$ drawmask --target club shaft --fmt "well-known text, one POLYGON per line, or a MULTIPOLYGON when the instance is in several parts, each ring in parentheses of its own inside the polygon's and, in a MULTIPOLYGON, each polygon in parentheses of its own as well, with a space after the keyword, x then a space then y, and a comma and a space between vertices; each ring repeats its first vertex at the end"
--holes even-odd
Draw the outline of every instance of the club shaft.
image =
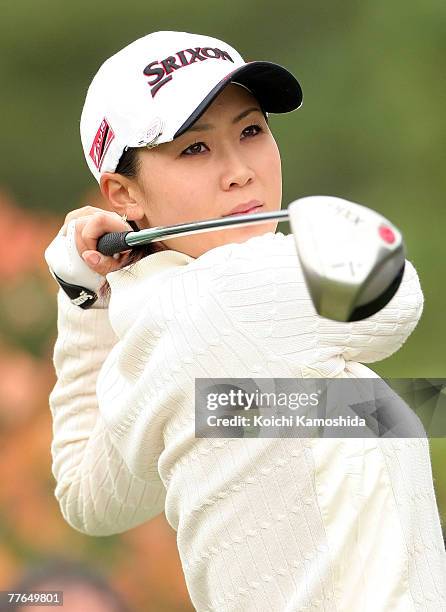
POLYGON ((288 210, 284 210, 260 213, 232 215, 230 216, 169 226, 161 226, 128 233, 125 239, 126 243, 131 247, 135 246, 172 238, 179 235, 184 236, 204 232, 218 230, 227 227, 235 226, 240 227, 252 224, 260 224, 274 219, 287 220, 289 216, 288 210))

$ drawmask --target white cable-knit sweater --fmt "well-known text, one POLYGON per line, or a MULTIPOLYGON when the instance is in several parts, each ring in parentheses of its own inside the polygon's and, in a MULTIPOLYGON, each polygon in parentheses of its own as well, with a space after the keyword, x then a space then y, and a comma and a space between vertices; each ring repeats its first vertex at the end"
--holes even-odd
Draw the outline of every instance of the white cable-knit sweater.
POLYGON ((242 243, 217 247, 196 259, 174 251, 159 252, 107 277, 112 290, 109 308, 79 309, 60 291, 58 297, 58 336, 53 357, 58 380, 49 398, 55 427, 52 449, 56 494, 66 521, 80 532, 97 536, 121 533, 165 511, 168 522, 176 530, 179 552, 191 600, 198 611, 255 612, 337 611, 348 612, 421 612, 446 610, 446 558, 433 486, 427 439, 210 439, 194 437, 194 381, 196 377, 377 377, 374 372, 359 362, 380 361, 398 350, 416 326, 422 311, 423 297, 415 269, 408 261, 399 291, 382 311, 363 321, 342 324, 317 316, 308 294, 291 235, 267 233, 242 243))

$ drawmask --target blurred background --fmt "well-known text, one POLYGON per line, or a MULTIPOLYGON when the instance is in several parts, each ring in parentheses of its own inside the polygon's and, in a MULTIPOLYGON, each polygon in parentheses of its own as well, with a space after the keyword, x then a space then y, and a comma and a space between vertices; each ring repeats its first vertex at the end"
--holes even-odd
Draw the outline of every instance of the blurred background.
MULTIPOLYGON (((84 205, 105 206, 84 160, 79 139, 79 118, 88 85, 100 64, 120 48, 150 31, 173 29, 207 34, 225 40, 249 60, 269 60, 284 65, 298 77, 304 89, 304 105, 298 112, 270 117, 270 125, 280 147, 283 163, 283 206, 304 195, 336 195, 377 209, 402 229, 409 257, 418 272, 426 300, 421 323, 398 353, 371 367, 383 377, 446 377, 445 280, 444 274, 446 209, 444 205, 446 124, 444 118, 446 84, 443 71, 446 54, 446 4, 439 0, 387 0, 328 2, 320 0, 283 1, 249 0, 219 3, 187 2, 152 3, 139 0, 60 3, 56 0, 3 2, 0 28, 1 99, 0 108, 2 150, 0 181, 0 591, 20 581, 26 572, 54 558, 65 558, 101 574, 134 611, 192 611, 176 549, 175 535, 163 516, 120 536, 91 538, 74 531, 63 520, 55 500, 50 451, 51 429, 48 395, 55 381, 51 355, 56 336, 56 285, 47 269, 42 253, 60 227, 67 212, 84 205)), ((443 525, 446 521, 445 441, 430 440, 435 487, 443 525)))

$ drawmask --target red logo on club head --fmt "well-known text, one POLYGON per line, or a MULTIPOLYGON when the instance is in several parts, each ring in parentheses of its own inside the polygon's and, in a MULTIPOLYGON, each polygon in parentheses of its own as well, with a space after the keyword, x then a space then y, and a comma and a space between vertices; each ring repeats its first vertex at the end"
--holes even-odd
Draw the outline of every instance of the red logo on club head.
POLYGON ((381 225, 379 228, 379 234, 382 239, 389 244, 393 244, 395 242, 396 238, 396 237, 393 231, 390 227, 385 225, 381 225))

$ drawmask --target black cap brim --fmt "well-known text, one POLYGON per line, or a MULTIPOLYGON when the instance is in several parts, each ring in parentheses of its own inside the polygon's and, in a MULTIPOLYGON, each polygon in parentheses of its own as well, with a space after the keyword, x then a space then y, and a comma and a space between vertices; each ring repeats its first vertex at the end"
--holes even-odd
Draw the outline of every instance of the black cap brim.
POLYGON ((230 73, 215 86, 183 124, 175 134, 174 138, 179 137, 191 127, 207 109, 213 101, 229 83, 238 83, 248 88, 258 100, 264 111, 274 113, 285 113, 295 110, 301 106, 303 98, 301 86, 295 77, 283 67, 275 63, 263 61, 250 62, 230 73))

